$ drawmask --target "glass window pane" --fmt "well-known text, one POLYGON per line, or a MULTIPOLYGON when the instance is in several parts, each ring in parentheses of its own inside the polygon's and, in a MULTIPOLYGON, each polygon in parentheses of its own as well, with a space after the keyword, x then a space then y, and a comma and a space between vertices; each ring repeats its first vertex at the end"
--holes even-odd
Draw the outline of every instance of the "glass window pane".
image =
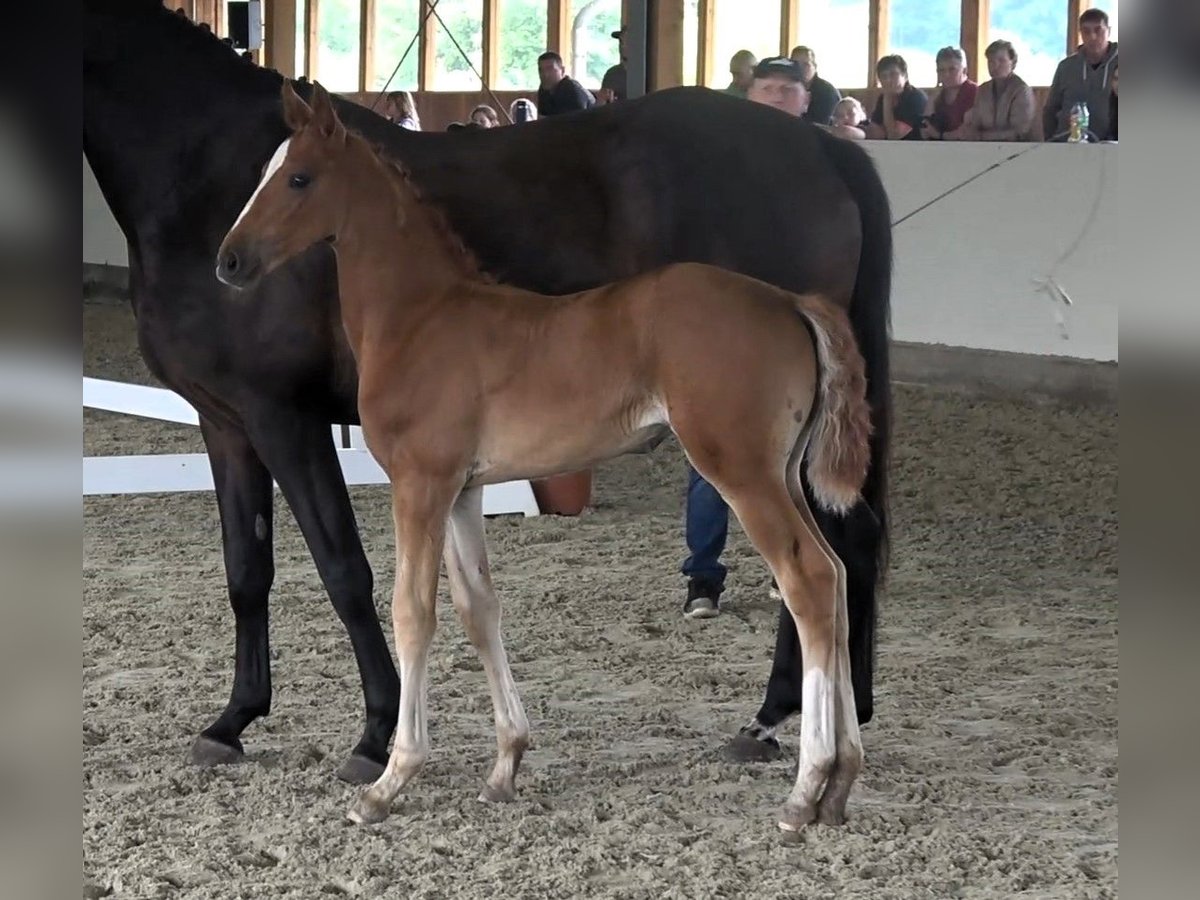
POLYGON ((804 0, 799 4, 798 37, 797 44, 806 45, 813 49, 817 56, 819 75, 842 90, 868 87, 867 82, 869 47, 868 37, 869 5, 867 0, 804 0))
POLYGON ((361 0, 320 0, 318 7, 318 52, 316 77, 326 88, 334 91, 353 92, 358 90, 361 0))
POLYGON ((432 31, 435 35, 435 62, 429 89, 445 91, 477 91, 481 89, 481 80, 474 72, 482 72, 482 0, 440 0, 431 19, 432 31), (440 16, 445 28, 436 19, 440 16), (446 32, 447 27, 454 40, 446 32))
POLYGON ((306 10, 306 0, 298 0, 296 7, 296 35, 295 58, 295 72, 298 77, 307 74, 305 68, 306 10))
POLYGON ((1018 53, 1016 72, 1030 85, 1047 86, 1051 83, 1056 66, 1065 55, 1067 32, 1067 14, 1064 4, 1046 2, 1042 0, 991 0, 989 41, 1003 39, 1011 42, 1018 53))
POLYGON ((538 82, 536 58, 547 48, 547 0, 499 0, 498 55, 499 68, 498 81, 493 87, 499 90, 517 90, 536 89, 538 82))
POLYGON ((567 73, 591 90, 598 90, 606 70, 619 62, 619 52, 618 41, 610 36, 621 27, 621 0, 570 0, 569 9, 571 20, 571 57, 563 60, 567 73))
POLYGON ((741 49, 750 50, 759 60, 779 54, 781 0, 714 0, 713 41, 713 87, 724 88, 730 84, 729 63, 733 55, 741 49))
MULTIPOLYGON (((890 0, 888 53, 901 55, 907 64, 910 81, 919 87, 930 88, 937 85, 935 61, 937 51, 946 46, 959 46, 961 33, 961 0, 890 0)), ((1042 0, 1042 6, 1054 5, 1042 0)), ((969 72, 972 78, 978 73, 969 72)))
POLYGON ((381 91, 387 83, 389 90, 416 90, 419 53, 418 43, 414 39, 417 35, 419 16, 419 0, 377 0, 375 7, 375 39, 374 70, 369 77, 369 90, 381 91), (405 60, 388 85, 388 79, 403 56, 405 60))
POLYGON ((697 85, 698 72, 699 24, 699 0, 684 0, 683 49, 683 85, 697 85))

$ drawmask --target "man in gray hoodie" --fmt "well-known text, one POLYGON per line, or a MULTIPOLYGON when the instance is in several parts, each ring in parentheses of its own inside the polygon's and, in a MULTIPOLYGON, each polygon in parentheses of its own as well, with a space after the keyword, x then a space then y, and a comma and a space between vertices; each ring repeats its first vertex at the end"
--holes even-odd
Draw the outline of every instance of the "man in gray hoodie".
POLYGON ((1071 110, 1076 103, 1082 101, 1087 104, 1089 113, 1089 132, 1102 137, 1108 133, 1111 86, 1110 68, 1116 64, 1119 43, 1109 40, 1110 31, 1108 15, 1102 10, 1093 8, 1082 13, 1079 20, 1081 42, 1078 51, 1060 62, 1056 70, 1048 97, 1043 108, 1044 140, 1060 139, 1069 128, 1071 110))

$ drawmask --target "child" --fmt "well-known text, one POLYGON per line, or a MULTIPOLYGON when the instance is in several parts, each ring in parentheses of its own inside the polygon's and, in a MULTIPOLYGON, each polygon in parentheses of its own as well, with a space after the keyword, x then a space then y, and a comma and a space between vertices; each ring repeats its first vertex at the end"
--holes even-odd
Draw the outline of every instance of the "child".
POLYGON ((862 140, 866 138, 865 126, 867 118, 864 107, 855 97, 844 97, 835 105, 832 116, 832 122, 828 129, 838 136, 852 140, 862 140))

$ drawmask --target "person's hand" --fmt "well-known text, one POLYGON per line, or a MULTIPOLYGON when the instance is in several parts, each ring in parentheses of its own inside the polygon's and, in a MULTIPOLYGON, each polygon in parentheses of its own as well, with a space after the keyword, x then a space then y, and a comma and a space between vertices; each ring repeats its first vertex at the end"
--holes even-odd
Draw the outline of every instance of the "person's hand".
POLYGON ((616 101, 615 93, 612 89, 602 88, 595 92, 595 100, 597 105, 605 105, 616 101))
POLYGON ((942 140, 942 135, 940 131, 930 123, 927 123, 922 126, 921 133, 924 139, 931 140, 942 140))

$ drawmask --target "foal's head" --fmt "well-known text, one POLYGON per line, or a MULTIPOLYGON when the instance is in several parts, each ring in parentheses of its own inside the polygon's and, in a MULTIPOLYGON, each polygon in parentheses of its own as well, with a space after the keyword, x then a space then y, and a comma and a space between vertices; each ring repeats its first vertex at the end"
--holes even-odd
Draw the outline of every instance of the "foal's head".
POLYGON ((336 114, 326 90, 314 84, 312 107, 303 101, 285 79, 282 92, 284 119, 293 134, 279 146, 265 168, 260 182, 218 250, 216 274, 220 281, 236 287, 248 287, 290 258, 322 240, 333 241, 341 227, 347 207, 347 177, 353 175, 353 167, 342 166, 350 146, 350 138, 336 114))

